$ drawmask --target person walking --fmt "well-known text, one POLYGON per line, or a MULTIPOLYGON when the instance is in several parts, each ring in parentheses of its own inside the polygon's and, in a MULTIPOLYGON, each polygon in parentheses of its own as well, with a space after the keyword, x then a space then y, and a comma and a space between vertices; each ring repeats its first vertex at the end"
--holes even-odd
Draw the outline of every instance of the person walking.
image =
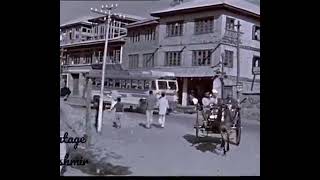
POLYGON ((160 124, 162 128, 164 128, 165 122, 165 118, 167 111, 168 107, 169 109, 169 104, 164 92, 163 93, 162 91, 161 96, 158 102, 159 106, 159 124, 160 124))
POLYGON ((153 120, 153 115, 154 109, 157 104, 158 99, 157 98, 153 93, 153 91, 149 91, 149 97, 147 99, 147 103, 146 101, 147 105, 146 110, 147 122, 146 126, 148 129, 152 127, 150 125, 152 124, 153 120))
POLYGON ((64 101, 68 101, 67 100, 71 93, 71 90, 69 89, 70 88, 65 85, 62 89, 61 87, 61 93, 60 93, 63 98, 64 96, 64 101))
POLYGON ((116 128, 121 128, 121 118, 124 110, 123 108, 123 104, 121 103, 121 99, 119 96, 117 99, 117 102, 110 111, 113 111, 115 108, 115 117, 113 122, 113 126, 116 128))

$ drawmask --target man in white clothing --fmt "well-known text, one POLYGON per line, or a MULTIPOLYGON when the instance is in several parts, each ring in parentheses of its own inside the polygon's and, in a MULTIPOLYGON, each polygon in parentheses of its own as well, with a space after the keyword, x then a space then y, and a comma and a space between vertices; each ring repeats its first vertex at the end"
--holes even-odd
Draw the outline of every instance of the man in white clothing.
POLYGON ((165 122, 165 118, 167 111, 168 107, 169 109, 169 104, 167 99, 166 99, 164 91, 163 93, 162 91, 161 96, 158 102, 159 106, 159 123, 163 129, 164 127, 165 122))

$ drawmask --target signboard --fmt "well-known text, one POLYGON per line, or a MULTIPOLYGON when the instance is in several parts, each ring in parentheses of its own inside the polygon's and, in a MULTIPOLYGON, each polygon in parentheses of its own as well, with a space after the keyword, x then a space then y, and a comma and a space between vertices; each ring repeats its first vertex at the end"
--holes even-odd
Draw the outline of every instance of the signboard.
POLYGON ((238 92, 239 92, 243 90, 243 83, 241 82, 239 82, 236 86, 238 92))
POLYGON ((252 71, 253 75, 260 75, 260 57, 256 56, 253 57, 252 66, 252 71))
POLYGON ((256 75, 260 75, 260 67, 253 67, 253 74, 256 75))

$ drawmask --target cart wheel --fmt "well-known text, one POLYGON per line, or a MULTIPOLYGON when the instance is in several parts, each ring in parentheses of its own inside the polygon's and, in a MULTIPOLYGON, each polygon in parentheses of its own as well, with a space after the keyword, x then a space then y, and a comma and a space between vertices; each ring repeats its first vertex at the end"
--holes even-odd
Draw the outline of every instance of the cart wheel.
POLYGON ((241 136, 241 119, 239 114, 239 118, 236 125, 236 143, 234 144, 239 145, 240 144, 241 136))

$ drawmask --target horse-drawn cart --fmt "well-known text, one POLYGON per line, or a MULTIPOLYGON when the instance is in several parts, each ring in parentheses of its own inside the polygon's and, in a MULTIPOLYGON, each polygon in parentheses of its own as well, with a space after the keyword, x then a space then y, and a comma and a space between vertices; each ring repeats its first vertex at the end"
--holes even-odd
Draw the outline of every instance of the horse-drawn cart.
POLYGON ((221 138, 221 147, 223 148, 224 154, 229 150, 229 144, 231 141, 230 135, 233 135, 234 140, 233 144, 238 145, 240 144, 241 136, 241 123, 240 108, 240 104, 246 100, 245 99, 238 103, 238 102, 235 103, 229 100, 221 100, 216 104, 211 104, 209 109, 204 108, 199 104, 197 99, 193 99, 197 109, 197 116, 194 128, 195 128, 196 132, 196 136, 198 140, 203 136, 209 136, 209 134, 220 134, 221 138), (204 121, 200 122, 199 117, 199 112, 204 121))

